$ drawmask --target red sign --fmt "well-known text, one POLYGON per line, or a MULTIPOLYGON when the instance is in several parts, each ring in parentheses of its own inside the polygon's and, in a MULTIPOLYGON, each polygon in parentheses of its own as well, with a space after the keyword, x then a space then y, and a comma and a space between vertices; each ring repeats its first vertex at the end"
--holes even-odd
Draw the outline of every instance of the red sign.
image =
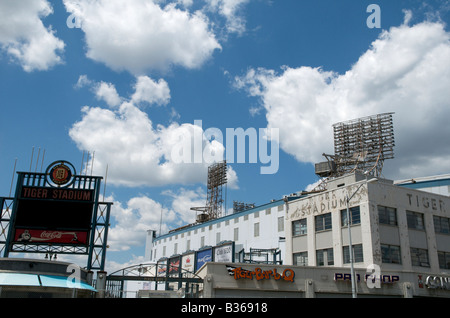
POLYGON ((67 231, 45 230, 20 229, 16 229, 15 234, 15 242, 20 243, 51 243, 74 244, 79 244, 86 245, 88 240, 88 232, 80 231, 67 231))

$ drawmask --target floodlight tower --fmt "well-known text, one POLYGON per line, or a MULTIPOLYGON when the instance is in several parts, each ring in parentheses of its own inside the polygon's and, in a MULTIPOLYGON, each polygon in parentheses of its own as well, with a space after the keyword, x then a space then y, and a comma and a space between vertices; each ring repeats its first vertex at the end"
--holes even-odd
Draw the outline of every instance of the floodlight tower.
POLYGON ((222 161, 224 162, 216 163, 208 167, 208 172, 207 195, 207 212, 209 215, 209 219, 214 219, 220 217, 222 213, 223 199, 222 193, 223 185, 227 183, 227 168, 226 161, 222 161))
POLYGON ((223 162, 215 163, 208 167, 207 192, 207 198, 205 207, 193 207, 190 209, 201 212, 197 217, 197 222, 201 223, 210 220, 215 219, 221 216, 222 212, 223 202, 223 187, 227 182, 227 166, 226 161, 221 161, 223 162))
POLYGON ((394 153, 393 149, 395 144, 394 139, 392 113, 385 113, 372 116, 361 118, 339 123, 333 125, 334 135, 334 143, 336 170, 337 174, 341 175, 355 171, 368 172, 376 177, 380 177, 383 166, 384 160, 394 158, 394 153))
POLYGON ((323 179, 314 191, 320 191, 325 190, 327 181, 333 178, 357 171, 377 177, 381 176, 384 160, 394 158, 394 153, 393 149, 395 145, 394 136, 392 113, 384 113, 333 124, 334 138, 334 155, 327 154, 323 154, 327 161, 318 163, 314 166, 316 174, 323 179))

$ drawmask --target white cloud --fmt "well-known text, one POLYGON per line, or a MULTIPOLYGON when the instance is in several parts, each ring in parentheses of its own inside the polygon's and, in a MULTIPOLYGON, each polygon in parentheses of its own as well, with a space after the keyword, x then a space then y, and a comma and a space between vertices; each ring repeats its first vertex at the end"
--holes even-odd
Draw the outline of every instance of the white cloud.
POLYGON ((93 83, 93 81, 89 79, 87 75, 83 74, 85 75, 80 75, 77 82, 74 86, 76 89, 81 88, 87 86, 91 86, 93 83))
POLYGON ((81 28, 85 34, 87 57, 105 64, 109 67, 116 70, 126 70, 140 76, 146 70, 166 70, 174 65, 191 69, 200 67, 204 62, 210 58, 215 50, 221 48, 214 35, 209 29, 209 23, 207 17, 198 11, 193 13, 179 9, 173 3, 162 7, 155 1, 131 0, 127 1, 111 0, 98 0, 94 1, 82 0, 64 0, 65 8, 81 22, 81 28))
POLYGON ((215 12, 217 12, 221 15, 226 19, 226 27, 228 32, 232 33, 236 33, 240 35, 245 31, 246 27, 246 22, 244 17, 239 14, 243 9, 244 5, 250 1, 248 0, 206 0, 208 10, 215 12))
MULTIPOLYGON (((163 79, 156 81, 147 76, 138 76, 134 88, 134 92, 129 99, 132 104, 137 105, 144 102, 149 104, 166 105, 170 100, 170 90, 167 82, 163 79)), ((78 80, 74 87, 78 89, 84 87, 89 87, 98 100, 103 100, 111 107, 116 107, 126 100, 120 97, 113 83, 102 82, 97 82, 88 78, 86 74, 80 75, 78 80)), ((177 117, 174 112, 174 117, 177 117)))
POLYGON ((177 0, 177 4, 178 3, 184 7, 186 7, 187 8, 192 6, 193 4, 193 0, 177 0))
POLYGON ((121 102, 121 99, 119 95, 116 90, 115 86, 110 83, 102 82, 97 85, 95 93, 97 98, 105 101, 109 106, 114 107, 118 106, 121 102))
MULTIPOLYGON (((260 69, 250 69, 245 76, 236 78, 235 85, 239 88, 245 88, 250 95, 261 99, 261 103, 265 109, 268 127, 279 128, 281 148, 301 162, 318 162, 323 160, 322 153, 333 153, 333 139, 332 124, 343 121, 384 112, 394 112, 394 126, 396 142, 395 153, 396 158, 385 162, 384 174, 390 179, 448 172, 448 158, 450 154, 450 125, 446 122, 450 115, 450 105, 448 90, 450 86, 450 33, 446 32, 442 23, 423 22, 412 26, 404 24, 383 32, 373 44, 345 74, 339 74, 318 68, 304 67, 293 68, 285 66, 279 75, 274 70, 260 69)), ((404 23, 409 22, 411 18, 408 12, 404 23)))
POLYGON ((239 189, 238 181, 238 177, 236 172, 231 166, 227 166, 227 187, 229 187, 231 189, 239 189))
POLYGON ((153 80, 147 76, 139 76, 135 85, 135 92, 130 99, 135 103, 146 102, 150 104, 165 105, 169 103, 170 99, 170 91, 169 87, 167 83, 164 79, 161 79, 157 82, 153 80))
POLYGON ((15 62, 19 63, 26 72, 38 70, 47 70, 56 65, 62 63, 62 59, 60 55, 63 51, 65 46, 64 42, 55 36, 55 31, 50 27, 45 27, 41 20, 54 12, 51 6, 46 0, 23 0, 19 1, 9 0, 0 1, 0 43, 2 50, 6 52, 15 62))
POLYGON ((113 83, 100 82, 96 82, 88 78, 88 76, 84 74, 79 76, 77 83, 73 86, 77 89, 79 89, 87 86, 95 95, 97 99, 102 100, 106 102, 108 106, 112 107, 116 107, 120 105, 122 101, 122 99, 119 95, 113 83))
POLYGON ((259 115, 263 109, 264 108, 257 106, 259 107, 251 107, 249 110, 250 115, 253 117, 259 115))

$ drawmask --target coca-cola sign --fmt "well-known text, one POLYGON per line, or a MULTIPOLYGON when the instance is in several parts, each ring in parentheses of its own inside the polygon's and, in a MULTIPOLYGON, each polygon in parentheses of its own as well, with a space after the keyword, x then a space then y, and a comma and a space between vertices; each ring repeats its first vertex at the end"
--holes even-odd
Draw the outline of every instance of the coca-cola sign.
POLYGON ((51 243, 74 244, 80 244, 85 245, 87 244, 88 232, 82 231, 67 231, 45 230, 23 229, 16 229, 15 234, 15 242, 20 243, 51 243))

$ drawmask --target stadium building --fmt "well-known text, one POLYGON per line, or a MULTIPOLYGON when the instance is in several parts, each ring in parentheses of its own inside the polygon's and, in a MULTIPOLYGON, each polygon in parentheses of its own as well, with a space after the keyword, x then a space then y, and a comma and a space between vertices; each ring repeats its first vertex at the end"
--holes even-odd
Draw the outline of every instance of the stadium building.
MULTIPOLYGON (((191 257, 193 271, 205 278, 202 293, 203 297, 348 297, 353 295, 359 297, 450 297, 450 198, 446 195, 432 193, 409 187, 409 183, 374 178, 355 172, 332 180, 327 185, 327 190, 316 193, 300 193, 237 213, 201 223, 187 226, 158 237, 149 230, 147 255, 152 262, 166 263, 175 258, 183 265, 183 255, 191 257), (215 251, 222 251, 224 246, 229 246, 226 257, 215 251), (210 251, 206 260, 202 251, 210 251), (350 256, 350 244, 353 251, 353 260, 350 256), (203 256, 203 261, 198 263, 198 256, 203 256), (356 277, 353 285, 351 277, 356 277)), ((444 178, 433 177, 435 186, 446 182, 444 178)), ((161 285, 155 289, 168 287, 161 285)))

